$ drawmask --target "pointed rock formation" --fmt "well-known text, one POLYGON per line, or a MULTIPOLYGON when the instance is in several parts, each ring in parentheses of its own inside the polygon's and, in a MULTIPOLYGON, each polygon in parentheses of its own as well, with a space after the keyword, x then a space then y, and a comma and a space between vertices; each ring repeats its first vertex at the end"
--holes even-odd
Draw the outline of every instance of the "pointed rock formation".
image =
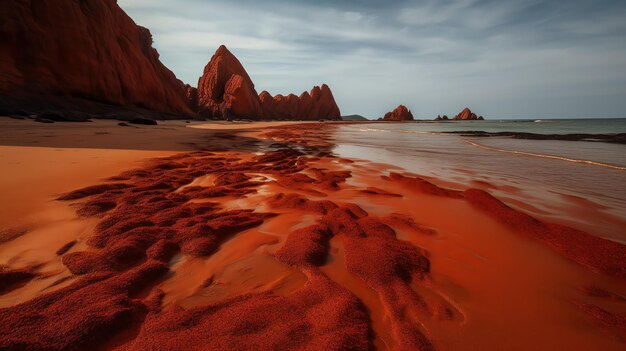
POLYGON ((198 112, 205 117, 215 117, 220 118, 229 113, 239 117, 258 119, 263 115, 262 111, 260 107, 260 102, 252 81, 238 59, 223 45, 220 46, 204 69, 204 73, 200 78, 198 84, 199 105, 198 112))
POLYGON ((397 108, 390 112, 386 113, 383 119, 383 120, 388 121, 410 121, 414 120, 414 118, 411 112, 403 105, 399 105, 397 108))
POLYGON ((333 95, 329 87, 325 83, 321 87, 321 94, 319 99, 317 105, 320 109, 319 114, 322 118, 335 119, 340 119, 340 112, 333 95))
POLYGON ((228 116, 255 119, 284 119, 297 120, 340 119, 340 112, 329 87, 325 84, 320 87, 314 87, 310 92, 305 92, 298 96, 293 94, 273 96, 265 90, 257 95, 252 81, 240 62, 223 44, 213 56, 205 68, 203 74, 198 83, 198 113, 206 117, 215 118, 224 118, 228 116))
POLYGON ((466 107, 466 108, 453 118, 453 120, 481 120, 485 119, 482 116, 478 116, 470 110, 470 109, 466 107))
POLYGON ((97 107, 101 109, 113 105, 131 108, 139 108, 171 114, 193 114, 188 106, 183 84, 160 62, 158 53, 152 46, 152 37, 148 29, 138 26, 117 4, 116 0, 43 0, 35 1, 3 0, 0 4, 0 37, 0 105, 36 111, 53 107, 60 110, 78 108, 88 111, 97 107))

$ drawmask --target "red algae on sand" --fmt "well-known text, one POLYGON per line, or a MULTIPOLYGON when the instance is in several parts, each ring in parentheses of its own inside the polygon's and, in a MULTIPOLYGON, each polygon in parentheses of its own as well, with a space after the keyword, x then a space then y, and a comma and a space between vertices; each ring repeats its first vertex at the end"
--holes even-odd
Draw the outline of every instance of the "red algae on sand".
POLYGON ((612 331, 616 331, 616 335, 624 341, 626 342, 626 315, 624 314, 613 313, 606 310, 598 306, 591 304, 578 302, 577 305, 587 314, 601 323, 605 327, 612 331))
POLYGON ((129 345, 127 349, 140 350, 151 349, 174 350, 187 349, 224 350, 228 349, 249 350, 293 349, 322 350, 366 350, 371 349, 369 320, 365 308, 357 298, 316 270, 310 270, 308 274, 308 282, 306 287, 286 297, 281 297, 268 293, 241 296, 212 305, 185 310, 178 308, 148 315, 137 338, 129 345))
MULTIPOLYGON (((275 214, 244 209, 225 210, 218 203, 189 201, 220 196, 239 196, 256 192, 261 183, 250 180, 248 173, 265 173, 286 178, 303 169, 302 153, 281 150, 242 161, 236 158, 213 157, 211 153, 196 152, 157 160, 145 169, 128 172, 111 179, 112 183, 87 187, 59 196, 59 200, 70 201, 79 200, 77 211, 81 216, 98 216, 102 217, 88 243, 89 248, 66 253, 74 244, 69 242, 57 251, 71 273, 85 276, 67 287, 15 306, 3 309, 0 318, 5 327, 0 331, 1 347, 6 349, 42 347, 46 349, 86 348, 91 342, 112 337, 137 323, 141 324, 139 336, 128 346, 134 349, 154 348, 171 349, 201 347, 219 350, 232 348, 265 349, 280 347, 318 349, 370 349, 372 340, 367 314, 361 302, 349 292, 331 281, 316 269, 304 270, 310 280, 306 286, 288 297, 278 297, 269 292, 238 297, 214 305, 188 310, 151 311, 159 302, 138 299, 135 294, 148 288, 149 280, 163 279, 168 271, 167 261, 177 253, 199 257, 212 255, 229 236, 260 225, 275 214), (216 174, 214 184, 207 187, 184 187, 203 174, 216 174), (69 322, 60 327, 55 327, 59 314, 69 322), (34 320, 27 317, 36 311, 41 317, 34 320), (206 327, 214 332, 202 333, 206 327), (97 305, 87 301, 96 298, 97 305)), ((346 174, 326 176, 319 170, 320 183, 329 180, 336 183, 346 178, 346 174)), ((323 212, 336 207, 333 203, 311 202, 313 208, 323 212)), ((2 275, 5 282, 28 279, 32 276, 19 277, 12 271, 2 275)), ((300 206, 297 198, 278 204, 284 206, 300 206)), ((323 251, 313 262, 320 264, 326 256, 323 251)))
MULTIPOLYGON (((420 281, 429 271, 429 261, 422 251, 411 244, 397 239, 394 230, 380 221, 368 216, 367 212, 355 205, 340 207, 334 205, 332 210, 326 211, 319 224, 311 226, 292 232, 276 255, 279 260, 292 266, 303 267, 319 266, 323 264, 327 255, 330 237, 336 236, 344 242, 346 258, 345 262, 347 270, 359 277, 371 288, 379 293, 392 325, 395 347, 403 349, 430 350, 432 346, 417 324, 413 322, 406 311, 416 307, 429 313, 428 308, 416 292, 412 290, 409 284, 413 281, 420 281)), ((315 206, 303 207, 313 211, 318 211, 315 206)))
POLYGON ((132 296, 144 288, 153 280, 166 272, 168 268, 161 263, 147 262, 142 265, 121 275, 113 275, 105 273, 88 276, 66 288, 42 296, 10 308, 0 309, 0 320, 2 324, 0 331, 0 349, 13 350, 22 349, 26 350, 37 349, 48 350, 87 349, 125 329, 146 313, 146 306, 132 296))
POLYGON ((489 214, 504 224, 511 227, 520 234, 527 235, 544 243, 567 258, 601 272, 626 279, 626 246, 616 242, 594 236, 585 232, 561 225, 542 222, 531 216, 510 207, 483 190, 469 189, 463 193, 466 201, 489 214))
MULTIPOLYGON (((0 309, 0 349, 38 349, 55 350, 95 348, 122 350, 188 350, 275 349, 298 350, 435 350, 441 341, 431 327, 433 321, 445 324, 442 329, 452 333, 466 317, 461 305, 429 290, 436 278, 436 262, 442 263, 421 244, 443 240, 449 233, 401 208, 411 199, 466 206, 495 219, 511 231, 533 238, 573 261, 617 279, 624 279, 624 246, 575 229, 543 222, 508 206, 486 192, 474 189, 463 191, 443 188, 418 176, 393 172, 387 175, 368 172, 368 183, 352 178, 364 176, 359 164, 330 155, 323 125, 311 124, 304 126, 273 129, 265 135, 277 142, 260 154, 235 153, 189 152, 150 161, 146 167, 125 172, 102 183, 57 196, 75 208, 79 219, 97 221, 86 241, 80 237, 53 248, 52 255, 64 264, 67 283, 54 290, 42 292, 30 300, 0 309), (234 275, 215 274, 221 263, 225 267, 240 267, 234 283, 223 280, 234 275), (367 201, 378 201, 389 208, 379 212, 367 201), (178 296, 195 298, 194 303, 183 304, 178 296), (409 240, 407 233, 416 233, 418 238, 409 240), (285 274, 300 277, 290 281, 285 274)), ((574 301, 574 309, 619 335, 624 330, 624 316, 604 304, 574 301)), ((37 279, 41 268, 34 266, 27 268, 3 267, 0 273, 0 296, 37 279)), ((590 298, 622 304, 622 296, 594 285, 584 285, 578 293, 590 298)))
POLYGON ((426 194, 433 195, 450 197, 454 198, 458 198, 462 196, 461 192, 440 187, 419 177, 406 176, 398 173, 392 172, 388 177, 384 176, 384 179, 388 179, 392 181, 397 182, 412 190, 421 192, 426 194))
POLYGON ((314 225, 297 230, 289 234, 284 244, 276 254, 278 260, 288 265, 299 267, 321 266, 325 261, 328 255, 329 246, 329 242, 331 235, 329 228, 322 225, 314 225))

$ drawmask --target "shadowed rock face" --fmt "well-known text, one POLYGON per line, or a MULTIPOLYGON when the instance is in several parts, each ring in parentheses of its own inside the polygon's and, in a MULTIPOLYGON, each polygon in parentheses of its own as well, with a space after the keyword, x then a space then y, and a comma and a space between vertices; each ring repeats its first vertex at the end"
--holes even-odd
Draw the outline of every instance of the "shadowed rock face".
POLYGON ((159 60, 159 55, 152 45, 152 37, 148 29, 139 26, 112 0, 49 0, 29 1, 5 0, 0 3, 0 34, 2 38, 0 45, 0 98, 8 105, 17 104, 21 101, 32 101, 40 106, 68 104, 67 100, 103 103, 128 107, 136 107, 159 112, 174 114, 193 114, 188 106, 183 84, 159 60))
POLYGON ((199 101, 198 91, 197 88, 193 87, 186 83, 185 88, 186 96, 188 103, 189 108, 193 111, 195 111, 198 109, 199 101))
POLYGON ((411 112, 403 105, 399 105, 397 108, 390 112, 386 113, 383 119, 383 120, 388 121, 409 121, 414 120, 414 118, 411 112))
POLYGON ((457 120, 483 120, 483 116, 478 116, 474 113, 468 108, 467 107, 452 119, 457 120))
POLYGON ((329 87, 325 84, 320 87, 315 87, 309 92, 304 92, 299 96, 292 94, 286 96, 280 95, 273 96, 266 91, 257 94, 254 84, 240 62, 223 44, 211 58, 198 82, 198 90, 199 100, 198 113, 206 117, 220 118, 237 117, 256 119, 287 119, 308 120, 327 119, 340 120, 340 112, 329 87))

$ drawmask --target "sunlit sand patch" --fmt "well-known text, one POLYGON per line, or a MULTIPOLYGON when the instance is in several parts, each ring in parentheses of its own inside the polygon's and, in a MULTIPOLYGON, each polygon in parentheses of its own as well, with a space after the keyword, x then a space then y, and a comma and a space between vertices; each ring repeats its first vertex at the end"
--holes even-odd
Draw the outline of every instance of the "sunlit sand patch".
POLYGON ((216 175, 214 174, 209 174, 195 178, 191 183, 182 186, 175 190, 178 192, 178 191, 182 191, 186 188, 194 186, 198 186, 205 187, 213 186, 215 183, 215 179, 216 175))
POLYGON ((276 244, 279 240, 274 236, 261 233, 255 229, 240 233, 222 245, 216 253, 206 259, 198 258, 184 257, 172 266, 173 275, 159 286, 165 293, 163 302, 164 306, 175 305, 190 307, 209 304, 226 298, 255 292, 272 291, 279 294, 286 294, 302 286, 306 281, 306 277, 296 270, 290 269, 275 261, 266 251, 266 246, 276 244))
POLYGON ((57 207, 47 213, 44 217, 51 221, 46 224, 41 224, 21 236, 2 245, 0 252, 0 265, 6 265, 16 268, 25 268, 35 266, 37 274, 35 278, 27 282, 21 287, 11 291, 0 298, 0 307, 12 306, 31 299, 44 292, 49 292, 57 290, 70 284, 73 278, 61 261, 60 257, 55 251, 72 241, 78 241, 73 249, 83 247, 86 240, 90 235, 97 222, 97 219, 88 219, 76 218, 73 210, 62 205, 57 207))
POLYGON ((190 304, 180 304, 184 306, 192 306, 195 304, 200 304, 205 305, 211 302, 217 302, 229 297, 253 293, 259 293, 269 291, 282 296, 287 295, 303 287, 307 281, 307 277, 297 270, 286 267, 275 260, 266 254, 258 254, 249 256, 225 266, 219 274, 214 275, 210 284, 197 295, 191 298, 190 304))
POLYGON ((393 336, 391 335, 389 322, 386 317, 384 308, 377 293, 366 285, 361 279, 346 270, 345 266, 344 247, 340 239, 334 237, 330 242, 331 247, 328 262, 320 269, 334 281, 346 288, 358 297, 366 306, 370 315, 372 325, 375 335, 374 345, 378 348, 383 350, 390 349, 393 345, 393 336))

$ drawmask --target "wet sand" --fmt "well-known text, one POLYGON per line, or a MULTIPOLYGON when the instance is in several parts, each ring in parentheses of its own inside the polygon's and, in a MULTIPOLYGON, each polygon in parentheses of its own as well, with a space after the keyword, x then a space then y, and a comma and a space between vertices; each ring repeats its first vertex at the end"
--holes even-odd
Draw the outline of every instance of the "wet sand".
POLYGON ((299 124, 316 123, 314 122, 309 122, 301 121, 297 122, 285 121, 254 122, 247 122, 235 121, 231 122, 219 121, 213 121, 207 122, 195 123, 189 127, 193 128, 215 130, 233 130, 254 129, 258 129, 299 124))
POLYGON ((4 267, 0 279, 0 349, 32 344, 55 350, 67 347, 113 349, 282 349, 503 350, 621 350, 626 344, 626 251, 623 245, 574 229, 524 215, 522 208, 536 204, 515 203, 515 210, 470 184, 451 184, 405 172, 392 165, 335 157, 331 124, 250 125, 236 132, 187 128, 184 122, 171 122, 155 127, 121 128, 111 121, 97 121, 92 124, 38 126, 32 121, 2 121, 0 154, 4 170, 0 184, 3 196, 0 229, 7 240, 0 244, 0 264, 4 267))

